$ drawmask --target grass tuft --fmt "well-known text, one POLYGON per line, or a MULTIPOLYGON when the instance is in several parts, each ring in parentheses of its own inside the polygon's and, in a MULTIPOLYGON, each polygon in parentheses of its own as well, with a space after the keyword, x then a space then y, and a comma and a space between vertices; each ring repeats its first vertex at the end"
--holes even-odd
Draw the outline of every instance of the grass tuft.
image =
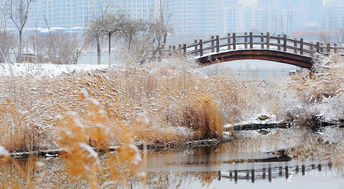
POLYGON ((216 103, 213 100, 209 95, 203 95, 197 99, 193 100, 191 104, 185 107, 183 113, 183 120, 182 125, 185 127, 191 128, 194 132, 195 139, 216 138, 223 137, 223 119, 221 114, 217 107, 216 103))

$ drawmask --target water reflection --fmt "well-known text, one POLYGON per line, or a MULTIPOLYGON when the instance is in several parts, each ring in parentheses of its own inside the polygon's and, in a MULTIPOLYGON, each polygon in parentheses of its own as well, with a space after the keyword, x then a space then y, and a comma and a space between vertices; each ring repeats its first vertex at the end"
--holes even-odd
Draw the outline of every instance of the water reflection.
POLYGON ((288 179, 293 175, 297 175, 301 174, 301 175, 305 176, 306 172, 312 171, 317 169, 320 172, 325 171, 325 172, 332 169, 332 164, 330 163, 326 163, 328 164, 316 164, 318 165, 313 164, 309 165, 305 164, 300 165, 288 166, 280 167, 282 166, 273 167, 269 166, 268 168, 257 169, 245 170, 231 170, 227 172, 218 171, 219 180, 224 179, 230 179, 228 180, 233 181, 236 183, 240 180, 250 180, 253 184, 257 180, 266 180, 271 183, 273 179, 279 178, 283 178, 288 179))
POLYGON ((280 187, 280 185, 286 186, 294 184, 314 184, 314 180, 318 183, 320 183, 319 187, 313 187, 316 188, 321 188, 322 183, 328 184, 330 180, 334 184, 340 185, 343 181, 343 174, 338 172, 336 169, 332 169, 331 163, 326 163, 312 164, 304 163, 304 164, 289 166, 277 166, 272 164, 266 168, 252 169, 239 169, 224 171, 213 171, 199 172, 191 171, 181 172, 177 171, 163 172, 148 172, 147 183, 150 187, 155 188, 161 186, 166 186, 166 188, 174 188, 174 183, 178 182, 181 187, 179 188, 196 188, 201 187, 208 188, 215 185, 215 188, 220 188, 229 186, 254 186, 258 188, 263 186, 267 188, 273 188, 280 187), (246 184, 251 183, 251 185, 246 184))
MULTIPOLYGON (((216 186, 213 188, 222 188, 230 186, 250 186, 270 188, 274 188, 294 183, 299 183, 313 184, 314 178, 318 182, 336 184, 344 183, 344 178, 343 173, 334 168, 330 162, 324 161, 294 161, 275 154, 251 152, 253 153, 230 151, 228 147, 231 143, 222 145, 204 148, 198 148, 176 149, 160 151, 150 151, 143 154, 143 160, 141 166, 137 169, 145 177, 135 177, 128 179, 129 185, 124 185, 118 188, 208 188, 211 186, 216 186)), ((23 172, 28 172, 32 180, 42 186, 57 187, 63 182, 65 187, 70 187, 77 188, 85 185, 85 180, 75 180, 71 179, 59 158, 47 160, 45 159, 34 159, 17 161, 23 172)), ((26 179, 18 171, 13 164, 10 163, 0 168, 0 185, 7 179, 26 179)), ((103 188, 112 188, 110 185, 103 188)))

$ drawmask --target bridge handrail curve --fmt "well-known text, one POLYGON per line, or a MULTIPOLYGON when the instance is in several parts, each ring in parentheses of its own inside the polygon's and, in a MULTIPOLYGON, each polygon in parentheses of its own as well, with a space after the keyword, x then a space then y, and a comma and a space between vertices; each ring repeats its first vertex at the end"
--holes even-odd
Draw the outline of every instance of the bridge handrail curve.
POLYGON ((253 32, 246 32, 242 34, 232 33, 228 33, 227 36, 220 37, 217 35, 212 35, 210 39, 202 40, 203 39, 196 40, 192 43, 188 45, 186 44, 179 44, 178 47, 174 46, 169 46, 169 48, 162 50, 170 56, 177 53, 187 55, 192 55, 201 57, 207 54, 223 52, 227 51, 244 50, 275 50, 285 52, 287 52, 298 55, 311 57, 316 53, 327 55, 334 53, 338 53, 344 55, 344 46, 334 43, 308 42, 303 40, 303 38, 298 39, 294 38, 288 38, 287 35, 276 35, 278 36, 270 35, 269 31, 268 33, 253 34, 253 32))

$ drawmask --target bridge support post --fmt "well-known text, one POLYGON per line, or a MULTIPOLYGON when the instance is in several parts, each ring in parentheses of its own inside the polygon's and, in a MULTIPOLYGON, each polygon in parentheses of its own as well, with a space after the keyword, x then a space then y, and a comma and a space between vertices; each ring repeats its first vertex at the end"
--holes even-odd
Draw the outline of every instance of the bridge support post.
POLYGON ((234 32, 232 36, 233 36, 233 50, 236 50, 236 34, 234 32))
POLYGON ((284 49, 283 49, 286 53, 287 49, 287 35, 284 35, 284 44, 283 45, 284 49))
POLYGON ((339 52, 337 50, 337 45, 338 44, 334 43, 334 53, 335 53, 339 52))
POLYGON ((195 48, 194 50, 197 51, 198 49, 198 40, 194 40, 195 48))
POLYGON ((254 183, 255 181, 255 170, 253 168, 251 171, 251 182, 254 183))
POLYGON ((304 54, 303 50, 304 52, 304 41, 302 37, 300 40, 300 54, 303 55, 304 54))
POLYGON ((212 54, 214 51, 214 47, 213 49, 214 45, 214 38, 215 38, 212 34, 211 39, 211 48, 212 46, 211 50, 212 54))
POLYGON ((244 34, 244 40, 245 44, 244 45, 245 49, 247 49, 247 45, 248 41, 247 37, 248 35, 246 31, 244 34))
POLYGON ((314 48, 313 46, 314 46, 313 42, 311 42, 310 49, 312 52, 314 48))
POLYGON ((228 48, 229 51, 231 48, 231 44, 230 46, 231 42, 231 35, 229 32, 227 35, 228 39, 227 41, 228 45, 227 49, 228 48))
POLYGON ((281 42, 281 38, 279 34, 277 37, 277 43, 278 51, 282 50, 281 49, 281 44, 280 46, 281 42))
POLYGON ((264 49, 264 33, 261 33, 261 49, 264 49))
POLYGON ((270 166, 268 169, 268 179, 270 183, 272 180, 272 170, 270 166))
POLYGON ((250 49, 253 49, 253 34, 251 31, 249 36, 250 40, 250 49))
POLYGON ((201 58, 203 55, 203 42, 201 38, 199 41, 199 50, 200 54, 199 52, 201 58))
POLYGON ((294 54, 297 54, 297 39, 295 37, 294 46, 294 54))
POLYGON ((319 53, 320 53, 320 42, 317 42, 316 45, 316 52, 319 53))
POLYGON ((216 35, 216 52, 220 52, 220 44, 219 35, 216 35))
POLYGON ((270 34, 271 33, 267 32, 267 42, 266 40, 267 45, 267 49, 270 49, 270 34))

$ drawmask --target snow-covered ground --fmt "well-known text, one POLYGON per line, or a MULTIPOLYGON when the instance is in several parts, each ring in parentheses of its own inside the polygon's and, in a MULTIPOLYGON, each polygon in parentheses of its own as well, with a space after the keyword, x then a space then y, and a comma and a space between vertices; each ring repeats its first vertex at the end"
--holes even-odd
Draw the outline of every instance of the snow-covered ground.
POLYGON ((43 64, 23 63, 1 63, 0 66, 0 77, 7 76, 13 76, 32 75, 38 77, 54 77, 64 73, 68 73, 79 72, 95 70, 105 70, 109 68, 108 65, 87 65, 83 64, 67 65, 47 64, 43 64))

